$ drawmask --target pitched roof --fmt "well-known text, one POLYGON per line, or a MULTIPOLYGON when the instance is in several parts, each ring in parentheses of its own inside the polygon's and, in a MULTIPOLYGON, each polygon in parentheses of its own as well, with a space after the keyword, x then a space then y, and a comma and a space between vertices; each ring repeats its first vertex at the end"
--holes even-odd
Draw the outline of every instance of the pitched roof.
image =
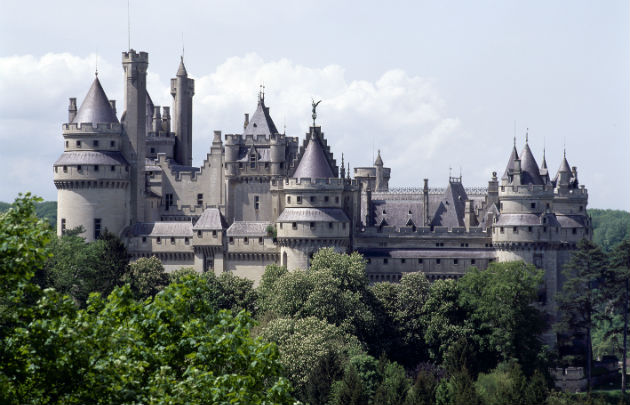
POLYGON ((263 237, 268 235, 267 229, 271 224, 270 222, 248 221, 235 221, 227 230, 227 236, 238 236, 259 237, 263 237))
POLYGON ((219 209, 215 208, 206 208, 202 214, 194 225, 192 230, 220 230, 224 229, 226 225, 223 217, 221 214, 219 209))
POLYGON ((144 223, 137 223, 128 228, 126 235, 131 237, 135 236, 174 237, 180 236, 191 237, 193 236, 192 223, 183 221, 176 222, 166 222, 144 223))
POLYGON ((264 97, 260 96, 259 99, 257 109, 256 109, 243 133, 245 135, 267 135, 267 136, 279 133, 269 113, 269 108, 264 105, 264 97))
POLYGON ((445 192, 443 199, 435 213, 431 225, 436 226, 457 227, 464 226, 465 201, 468 199, 464 188, 461 182, 457 182, 449 181, 449 184, 445 192))
POLYGON ((277 222, 298 222, 302 221, 317 222, 349 222, 349 218, 342 209, 338 208, 285 208, 277 220, 277 222))
MULTIPOLYGON (((572 173, 571 167, 570 166, 566 158, 566 154, 565 154, 562 161, 557 173, 555 177, 554 178, 554 184, 558 181, 560 177, 560 173, 563 172, 572 173)), ((570 178, 572 176, 569 176, 569 180, 570 178)))
POLYGON ((293 178, 331 178, 335 177, 326 157, 323 149, 318 138, 315 134, 311 134, 309 142, 293 175, 293 178))
POLYGON ((78 111, 72 122, 73 123, 117 123, 119 122, 103 89, 97 76, 91 86, 78 111))
POLYGON ((56 162, 55 161, 54 166, 71 165, 120 165, 127 166, 128 163, 120 152, 108 151, 79 151, 77 152, 63 152, 56 162))
POLYGON ((536 161, 527 143, 526 143, 523 150, 521 154, 521 184, 525 185, 530 184, 536 185, 540 185, 544 184, 536 161))

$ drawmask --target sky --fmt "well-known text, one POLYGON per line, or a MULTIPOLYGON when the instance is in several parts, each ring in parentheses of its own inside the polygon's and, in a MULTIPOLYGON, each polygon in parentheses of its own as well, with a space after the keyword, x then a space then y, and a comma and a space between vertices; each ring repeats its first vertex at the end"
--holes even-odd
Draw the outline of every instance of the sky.
POLYGON ((528 133, 529 145, 540 164, 544 150, 552 177, 560 165, 564 148, 569 164, 578 168, 579 181, 588 188, 590 208, 630 209, 630 13, 628 1, 496 1, 303 1, 185 0, 169 2, 142 0, 82 0, 30 1, 0 0, 0 201, 12 201, 19 192, 31 191, 47 200, 56 200, 52 166, 63 150, 62 124, 67 121, 68 97, 83 101, 96 72, 109 98, 118 100, 118 115, 122 113, 123 74, 120 54, 129 48, 149 53, 148 89, 155 105, 171 105, 170 78, 175 76, 181 54, 196 87, 193 103, 193 164, 200 165, 209 151, 214 129, 236 134, 242 130, 244 113, 254 113, 260 84, 265 84, 265 101, 278 128, 302 139, 311 121, 311 98, 323 100, 318 109, 318 121, 338 162, 342 153, 351 167, 371 166, 379 149, 385 166, 392 169, 390 187, 421 187, 425 177, 432 187, 446 187, 449 175, 461 176, 466 187, 486 186, 493 171, 503 174, 515 138, 520 153, 528 133))

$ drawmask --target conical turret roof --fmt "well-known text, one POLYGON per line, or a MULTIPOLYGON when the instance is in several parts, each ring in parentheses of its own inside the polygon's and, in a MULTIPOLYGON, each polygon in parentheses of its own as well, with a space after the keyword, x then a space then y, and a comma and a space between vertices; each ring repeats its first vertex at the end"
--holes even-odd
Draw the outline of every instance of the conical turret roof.
POLYGON ((266 135, 278 134, 277 129, 269 113, 269 108, 264 105, 264 95, 259 97, 258 105, 256 110, 250 119, 249 122, 244 131, 243 135, 257 135, 261 134, 266 135))
POLYGON ((309 142, 293 175, 293 178, 331 178, 335 177, 326 157, 323 149, 316 135, 312 132, 309 142))
POLYGON ((176 74, 176 76, 180 76, 187 77, 187 73, 183 60, 183 55, 180 59, 180 62, 178 70, 176 74))
POLYGON ((515 162, 519 157, 516 149, 516 145, 514 145, 510 156, 504 173, 502 177, 503 181, 508 179, 508 175, 513 171, 515 166, 515 162))
MULTIPOLYGON (((571 174, 572 172, 571 168, 566 158, 566 152, 563 157, 563 159, 557 173, 556 174, 554 178, 554 183, 558 183, 557 182, 560 178, 560 173, 565 172, 571 174)), ((567 177, 570 179, 571 177, 572 176, 567 177)))
POLYGON ((523 150, 521 154, 521 184, 525 185, 527 184, 540 185, 544 184, 539 171, 538 165, 527 143, 526 143, 523 150))
POLYGON ((375 166, 383 166, 383 162, 380 154, 380 150, 378 150, 377 158, 376 159, 374 163, 375 166))
POLYGON ((95 124, 100 123, 117 123, 119 122, 101 85, 97 76, 93 82, 75 117, 72 122, 75 123, 91 123, 95 124))

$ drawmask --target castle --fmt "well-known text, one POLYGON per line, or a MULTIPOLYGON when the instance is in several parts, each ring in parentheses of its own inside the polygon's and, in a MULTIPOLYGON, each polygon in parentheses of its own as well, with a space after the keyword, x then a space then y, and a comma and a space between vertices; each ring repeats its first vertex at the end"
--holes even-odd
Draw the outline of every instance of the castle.
POLYGON ((523 260, 545 270, 547 306, 561 284, 561 271, 579 239, 591 237, 592 229, 586 210, 588 195, 584 186, 579 184, 577 170, 563 157, 556 175, 549 172, 544 154, 540 167, 526 142, 520 154, 514 145, 501 178, 493 171, 486 188, 464 188, 461 177, 449 177, 446 188, 430 188, 427 178, 421 188, 389 189, 390 169, 385 167, 380 152, 372 167, 347 168, 337 162, 316 119, 316 106, 313 102, 313 122, 303 140, 278 132, 261 92, 254 114, 245 114, 242 134, 224 134, 215 130, 210 151, 200 167, 192 167, 192 110, 195 81, 189 78, 182 58, 171 88, 174 108, 154 106, 145 88, 149 54, 132 50, 121 55, 125 75, 124 110, 119 121, 114 100, 108 100, 97 76, 78 110, 76 98, 70 98, 68 122, 63 124, 64 152, 54 164, 54 183, 58 190, 58 233, 81 225, 89 242, 106 229, 120 236, 134 259, 157 255, 168 271, 188 266, 200 271, 229 272, 258 281, 268 264, 276 263, 291 269, 308 269, 311 256, 320 248, 331 247, 340 252, 359 251, 367 260, 367 275, 370 282, 397 281, 407 272, 424 272, 430 280, 461 277, 469 266, 484 268, 492 261, 523 260))

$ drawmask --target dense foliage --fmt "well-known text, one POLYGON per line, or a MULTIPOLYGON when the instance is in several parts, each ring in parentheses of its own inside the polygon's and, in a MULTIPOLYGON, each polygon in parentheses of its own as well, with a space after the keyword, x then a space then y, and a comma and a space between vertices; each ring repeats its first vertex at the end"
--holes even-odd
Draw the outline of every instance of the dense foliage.
POLYGON ((626 211, 605 209, 589 209, 588 212, 592 219, 593 229, 593 242, 602 247, 603 251, 609 251, 623 240, 630 238, 630 213, 626 211))

